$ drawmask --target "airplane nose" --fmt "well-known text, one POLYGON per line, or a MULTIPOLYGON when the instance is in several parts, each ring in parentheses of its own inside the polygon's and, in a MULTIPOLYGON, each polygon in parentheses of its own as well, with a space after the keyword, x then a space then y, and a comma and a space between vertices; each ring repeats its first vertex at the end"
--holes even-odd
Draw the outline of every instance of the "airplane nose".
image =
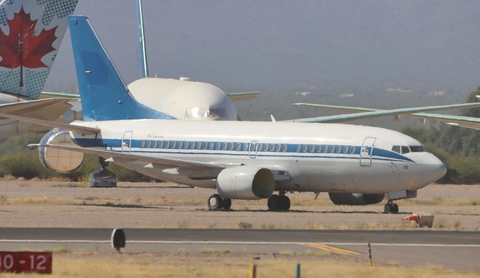
POLYGON ((447 170, 446 166, 445 165, 442 161, 432 154, 431 153, 427 153, 422 159, 420 163, 421 163, 422 172, 420 174, 423 180, 426 185, 434 182, 441 178, 446 174, 447 170))

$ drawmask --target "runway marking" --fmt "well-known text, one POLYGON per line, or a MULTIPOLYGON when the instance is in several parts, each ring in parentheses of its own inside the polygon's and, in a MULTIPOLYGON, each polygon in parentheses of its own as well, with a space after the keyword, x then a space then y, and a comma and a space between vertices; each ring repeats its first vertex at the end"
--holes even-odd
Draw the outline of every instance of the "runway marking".
MULTIPOLYGON (((127 240, 126 243, 133 244, 219 244, 242 245, 289 245, 310 244, 344 246, 367 246, 367 243, 349 242, 312 242, 308 243, 302 242, 257 242, 253 241, 249 242, 243 241, 177 241, 133 240, 127 240)), ((405 243, 371 243, 371 246, 386 246, 409 247, 463 247, 480 248, 480 244, 427 244, 405 243)), ((0 239, 0 243, 111 243, 111 240, 12 240, 0 239)))
POLYGON ((357 255, 361 253, 345 249, 335 247, 322 244, 314 243, 299 243, 299 245, 316 248, 319 249, 330 252, 333 252, 341 254, 350 255, 357 255))

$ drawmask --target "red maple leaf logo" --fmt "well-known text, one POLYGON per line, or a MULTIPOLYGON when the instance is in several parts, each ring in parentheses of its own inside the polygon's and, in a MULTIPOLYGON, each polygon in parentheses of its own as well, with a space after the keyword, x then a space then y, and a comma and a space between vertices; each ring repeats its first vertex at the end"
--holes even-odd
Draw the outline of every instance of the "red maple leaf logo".
POLYGON ((43 29, 38 36, 34 36, 34 32, 37 20, 32 21, 29 14, 24 13, 23 6, 22 7, 18 14, 14 14, 14 18, 8 21, 10 31, 7 37, 0 28, 0 55, 2 59, 0 62, 0 66, 13 69, 20 67, 20 87, 23 87, 23 67, 32 68, 48 68, 41 60, 45 55, 55 50, 52 45, 57 38, 55 34, 57 26, 49 30, 43 29))

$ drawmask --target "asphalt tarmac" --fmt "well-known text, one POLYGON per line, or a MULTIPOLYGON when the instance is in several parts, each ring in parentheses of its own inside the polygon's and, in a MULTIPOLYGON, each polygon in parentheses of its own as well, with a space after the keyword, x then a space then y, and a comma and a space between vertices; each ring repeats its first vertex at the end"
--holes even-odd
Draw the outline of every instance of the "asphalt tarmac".
MULTIPOLYGON (((160 252, 184 250, 188 252, 198 252, 204 248, 223 250, 227 249, 233 252, 249 252, 257 254, 289 252, 296 253, 303 253, 308 250, 320 252, 324 251, 349 256, 353 256, 361 260, 368 261, 368 242, 370 242, 374 264, 398 263, 405 265, 438 265, 464 272, 471 272, 480 273, 480 265, 477 258, 480 253, 480 232, 440 231, 423 230, 407 231, 376 231, 340 230, 291 230, 217 229, 123 229, 126 236, 126 243, 125 252, 160 252)), ((107 252, 117 252, 111 245, 112 229, 46 228, 0 228, 0 251, 16 251, 24 249, 38 250, 63 247, 72 251, 79 250, 107 252)))

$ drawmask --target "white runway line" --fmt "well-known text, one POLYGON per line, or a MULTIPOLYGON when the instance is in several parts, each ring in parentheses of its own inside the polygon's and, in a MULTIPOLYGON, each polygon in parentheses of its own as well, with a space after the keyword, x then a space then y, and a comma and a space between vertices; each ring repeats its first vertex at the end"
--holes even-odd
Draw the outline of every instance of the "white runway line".
MULTIPOLYGON (((233 241, 168 241, 128 240, 125 243, 134 244, 218 244, 241 245, 288 245, 311 244, 318 244, 340 246, 366 246, 368 243, 348 242, 255 242, 233 241)), ((461 247, 480 248, 480 244, 427 244, 405 243, 371 243, 372 246, 385 246, 408 247, 461 247)), ((0 243, 111 243, 111 240, 0 240, 0 243)))

